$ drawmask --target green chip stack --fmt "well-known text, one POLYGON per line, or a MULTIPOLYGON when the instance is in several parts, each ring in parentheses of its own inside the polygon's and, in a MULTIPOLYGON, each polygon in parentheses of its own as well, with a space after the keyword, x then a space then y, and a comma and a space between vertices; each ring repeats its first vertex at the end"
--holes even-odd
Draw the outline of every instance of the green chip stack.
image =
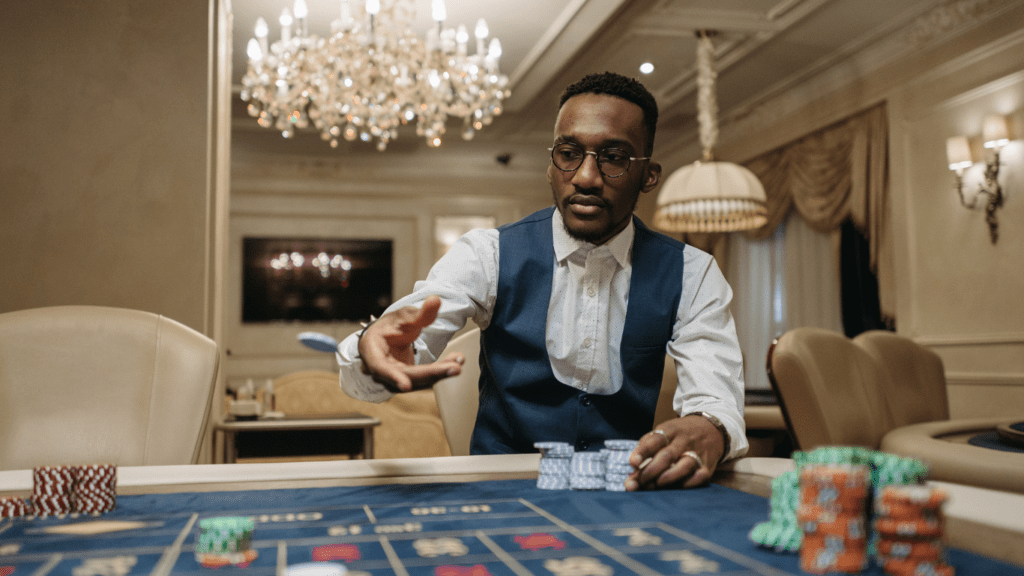
MULTIPOLYGON (((769 521, 757 524, 749 534, 749 538, 756 544, 782 552, 798 552, 803 538, 796 517, 796 511, 799 500, 799 473, 807 466, 824 464, 863 465, 869 468, 871 486, 874 494, 880 494, 883 488, 890 485, 922 484, 928 477, 928 466, 918 460, 860 447, 829 447, 818 448, 812 451, 795 451, 792 455, 797 470, 785 473, 773 480, 769 521)), ((868 544, 868 555, 874 557, 877 549, 877 535, 873 534, 868 544)))
POLYGON ((254 528, 254 519, 250 517, 217 517, 200 520, 200 531, 196 545, 196 554, 233 555, 250 550, 254 528))
POLYGON ((769 521, 757 524, 751 531, 749 536, 751 540, 761 546, 774 549, 780 552, 798 552, 802 539, 802 533, 796 520, 796 511, 799 501, 799 472, 794 470, 783 473, 772 481, 772 491, 770 501, 770 516, 769 521))

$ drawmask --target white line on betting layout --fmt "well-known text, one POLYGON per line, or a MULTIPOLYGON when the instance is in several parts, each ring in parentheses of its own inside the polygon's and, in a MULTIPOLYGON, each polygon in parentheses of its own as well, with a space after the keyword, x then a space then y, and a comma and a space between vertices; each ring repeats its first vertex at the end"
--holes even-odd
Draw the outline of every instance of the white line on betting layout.
POLYGON ((476 537, 482 542, 502 561, 518 576, 533 576, 533 573, 528 570, 512 557, 508 552, 503 549, 483 532, 479 530, 475 532, 476 537))
POLYGON ((49 560, 35 571, 31 576, 44 576, 50 572, 63 558, 63 555, 58 553, 51 556, 49 560))
POLYGON ((287 543, 284 540, 278 541, 277 555, 276 576, 286 576, 287 572, 287 543))
POLYGON ((376 523, 376 519, 374 515, 370 509, 368 505, 363 505, 363 508, 371 524, 375 524, 376 523))
POLYGON ((702 548, 729 559, 741 565, 756 571, 759 575, 770 576, 789 576, 790 573, 779 570, 739 553, 669 525, 659 522, 658 527, 666 532, 673 534, 702 548))
POLYGON ((578 528, 558 518, 552 514, 521 498, 520 502, 563 529, 625 567, 642 576, 657 576, 658 572, 626 555, 614 548, 592 537, 578 528))
POLYGON ((409 575, 393 547, 390 544, 386 536, 381 535, 379 539, 381 545, 396 575, 397 576, 409 576, 409 575))
POLYGON ((182 544, 190 532, 194 524, 198 518, 198 513, 193 513, 183 529, 178 535, 173 544, 168 548, 164 552, 149 576, 169 576, 175 562, 180 554, 182 544))

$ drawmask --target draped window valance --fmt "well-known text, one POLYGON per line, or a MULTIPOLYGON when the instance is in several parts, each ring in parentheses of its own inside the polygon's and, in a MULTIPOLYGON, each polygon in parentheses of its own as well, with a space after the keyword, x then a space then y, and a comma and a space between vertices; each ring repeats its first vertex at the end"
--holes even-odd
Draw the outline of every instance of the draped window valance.
POLYGON ((889 227, 888 176, 888 127, 886 107, 883 103, 872 108, 757 157, 744 164, 761 180, 767 194, 768 222, 763 227, 744 233, 751 239, 763 239, 769 237, 791 208, 795 208, 808 225, 819 232, 832 232, 848 219, 868 238, 870 246, 870 265, 878 280, 882 316, 895 319, 895 289, 892 265, 892 245, 889 227))

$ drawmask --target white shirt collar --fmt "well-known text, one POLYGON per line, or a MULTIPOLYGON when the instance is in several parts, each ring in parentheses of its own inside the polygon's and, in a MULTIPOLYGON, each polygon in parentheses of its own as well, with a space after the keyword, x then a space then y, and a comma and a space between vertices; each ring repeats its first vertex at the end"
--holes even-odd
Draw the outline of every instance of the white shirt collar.
POLYGON ((629 264, 632 245, 635 231, 632 216, 623 230, 603 245, 597 246, 588 242, 574 238, 566 231, 561 214, 556 207, 553 215, 552 222, 553 239, 556 261, 561 262, 577 251, 588 252, 596 248, 606 247, 620 266, 625 267, 629 264))

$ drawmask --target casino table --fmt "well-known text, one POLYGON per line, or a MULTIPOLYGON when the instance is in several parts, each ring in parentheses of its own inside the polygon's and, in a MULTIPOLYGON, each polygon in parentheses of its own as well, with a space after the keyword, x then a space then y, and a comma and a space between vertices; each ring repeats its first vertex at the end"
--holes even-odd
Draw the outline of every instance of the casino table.
MULTIPOLYGON (((263 464, 119 467, 117 509, 99 516, 0 519, 0 576, 123 576, 128 574, 286 576, 289 566, 325 559, 342 564, 352 576, 592 576, 682 574, 778 575, 801 574, 797 555, 758 548, 746 536, 754 525, 768 518, 771 479, 794 467, 790 459, 746 458, 724 465, 709 487, 634 493, 599 491, 540 490, 536 486, 539 455, 521 455, 263 464), (253 547, 259 554, 247 567, 202 568, 194 556, 198 525, 205 517, 242 516, 254 518, 253 547)), ((949 560, 959 575, 1024 576, 1024 495, 937 482, 951 496, 946 508, 949 560)), ((32 470, 0 472, 0 494, 28 496, 32 487, 32 470)), ((883 574, 876 567, 865 574, 883 574)))

